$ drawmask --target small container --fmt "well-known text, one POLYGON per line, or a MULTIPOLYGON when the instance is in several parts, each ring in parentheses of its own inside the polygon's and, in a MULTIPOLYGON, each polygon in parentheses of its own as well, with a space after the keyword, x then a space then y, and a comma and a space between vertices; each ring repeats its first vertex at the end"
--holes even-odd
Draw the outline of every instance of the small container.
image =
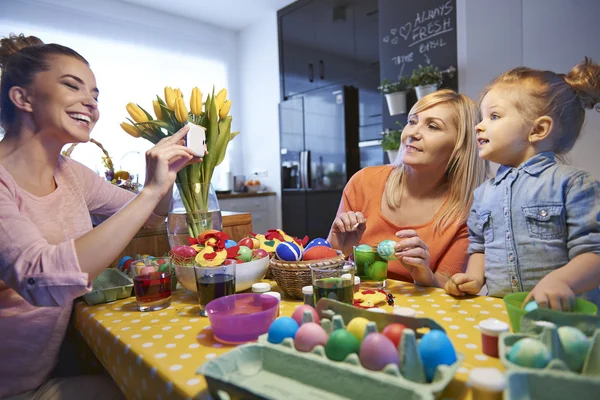
POLYGON ((394 307, 392 312, 393 314, 408 317, 414 317, 416 316, 416 312, 413 308, 405 307, 394 307))
POLYGON ((280 310, 279 305, 281 301, 281 295, 279 292, 269 291, 261 294, 271 296, 278 300, 277 316, 278 318, 280 314, 280 310))
POLYGON ((354 293, 356 293, 360 291, 360 286, 361 280, 359 276, 355 276, 354 279, 354 293))
POLYGON ((304 304, 309 305, 314 308, 315 307, 314 296, 314 290, 312 285, 308 285, 310 286, 304 286, 302 289, 304 304))
POLYGON ((272 286, 268 283, 264 282, 257 282, 259 283, 254 283, 251 288, 253 293, 265 293, 270 291, 272 286))
POLYGON ((502 400, 503 396, 503 392, 507 383, 505 376, 497 368, 475 368, 470 371, 467 385, 471 387, 472 400, 502 400))
POLYGON ((501 333, 509 331, 509 325, 497 319, 492 318, 480 322, 479 327, 482 337, 482 345, 483 353, 489 356, 498 358, 499 356, 498 343, 499 337, 501 333))
POLYGON ((366 310, 372 312, 377 313, 387 313, 384 309, 376 307, 371 307, 373 308, 369 308, 366 310))

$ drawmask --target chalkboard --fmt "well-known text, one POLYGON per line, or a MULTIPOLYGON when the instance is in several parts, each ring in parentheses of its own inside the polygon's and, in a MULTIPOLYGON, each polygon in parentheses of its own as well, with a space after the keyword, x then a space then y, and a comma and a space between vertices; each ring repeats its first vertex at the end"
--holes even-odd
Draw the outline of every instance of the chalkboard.
MULTIPOLYGON (((434 65, 445 71, 451 66, 457 68, 456 4, 456 0, 379 0, 379 34, 380 65, 381 79, 396 82, 401 75, 410 76, 419 65, 434 65)), ((406 122, 406 115, 400 115, 390 116, 384 98, 383 101, 383 128, 394 128, 395 121, 406 122)), ((458 90, 458 74, 454 73, 452 77, 445 73, 442 86, 458 90)), ((416 102, 416 96, 413 90, 408 97, 408 109, 416 102)))

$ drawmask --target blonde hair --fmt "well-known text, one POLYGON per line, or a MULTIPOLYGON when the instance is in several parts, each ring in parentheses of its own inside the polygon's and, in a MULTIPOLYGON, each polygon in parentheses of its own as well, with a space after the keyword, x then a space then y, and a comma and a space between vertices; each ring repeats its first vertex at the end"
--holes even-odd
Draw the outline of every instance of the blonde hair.
MULTIPOLYGON (((466 96, 449 89, 443 89, 428 95, 419 100, 412 108, 408 114, 416 114, 440 104, 449 104, 453 106, 456 112, 452 121, 458 132, 457 139, 446 169, 448 192, 447 200, 434 221, 434 231, 445 230, 454 223, 459 224, 465 223, 469 214, 473 199, 473 191, 485 180, 487 162, 479 158, 474 127, 480 120, 479 108, 473 100, 466 96)), ((400 186, 404 173, 404 165, 397 161, 386 183, 386 198, 389 208, 394 209, 400 206, 401 198, 400 186)))
POLYGON ((568 75, 524 67, 520 67, 509 70, 492 81, 483 91, 480 102, 495 85, 519 85, 513 103, 525 120, 530 123, 541 116, 548 116, 552 118, 554 127, 551 132, 552 142, 552 151, 559 155, 563 155, 570 151, 579 137, 585 118, 585 109, 594 109, 600 112, 600 66, 585 56, 584 61, 572 68, 568 75))

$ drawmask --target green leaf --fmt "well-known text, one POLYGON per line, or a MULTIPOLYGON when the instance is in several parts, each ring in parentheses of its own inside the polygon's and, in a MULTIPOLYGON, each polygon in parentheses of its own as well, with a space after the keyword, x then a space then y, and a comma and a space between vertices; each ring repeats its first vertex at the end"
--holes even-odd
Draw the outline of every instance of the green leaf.
POLYGON ((215 165, 217 166, 223 161, 229 141, 231 140, 230 128, 231 128, 232 116, 228 116, 220 121, 219 121, 218 125, 219 133, 219 137, 217 143, 217 160, 215 165))

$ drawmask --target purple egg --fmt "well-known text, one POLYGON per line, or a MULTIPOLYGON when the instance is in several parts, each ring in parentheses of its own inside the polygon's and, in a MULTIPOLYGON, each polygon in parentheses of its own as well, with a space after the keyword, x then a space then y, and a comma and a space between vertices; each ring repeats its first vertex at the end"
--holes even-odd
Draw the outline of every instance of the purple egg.
POLYGON ((365 337, 362 343, 359 354, 360 361, 363 367, 370 370, 379 371, 389 364, 394 364, 399 365, 399 359, 398 350, 391 340, 381 333, 371 333, 365 337))

